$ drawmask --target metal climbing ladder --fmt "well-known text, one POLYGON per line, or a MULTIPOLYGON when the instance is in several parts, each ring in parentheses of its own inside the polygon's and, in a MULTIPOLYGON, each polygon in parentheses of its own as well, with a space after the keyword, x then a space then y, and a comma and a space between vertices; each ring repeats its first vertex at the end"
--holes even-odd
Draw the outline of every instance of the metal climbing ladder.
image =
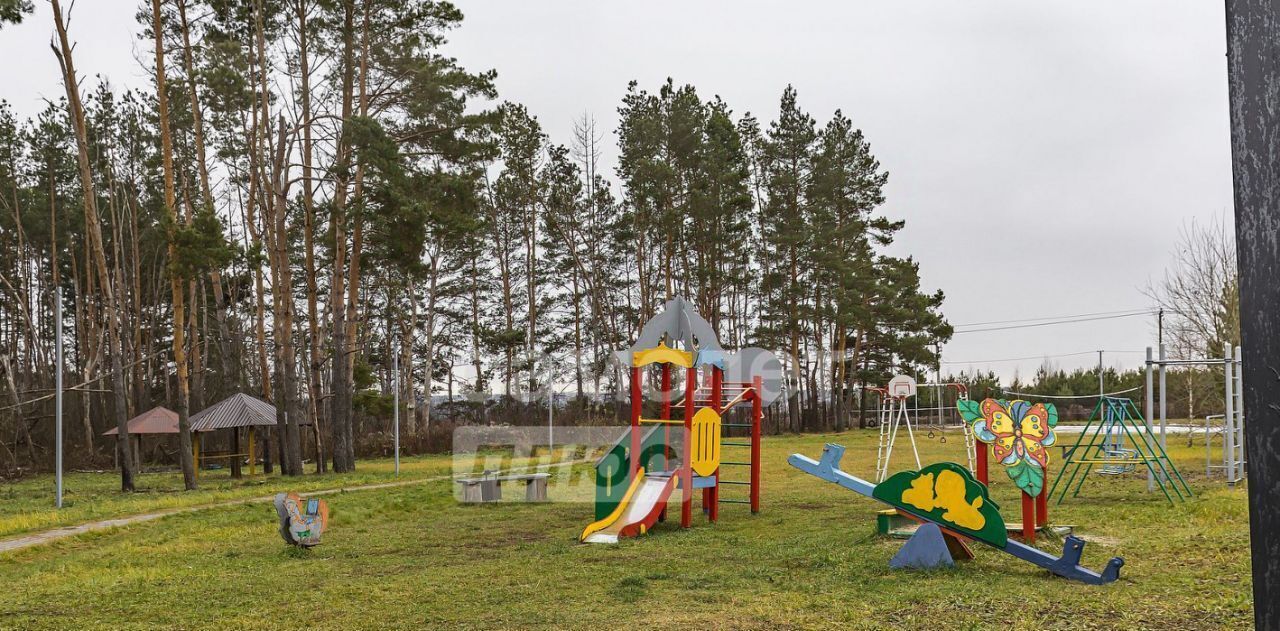
MULTIPOLYGON (((964 439, 964 444, 970 472, 976 471, 976 442, 972 427, 968 422, 962 424, 962 431, 964 439)), ((957 400, 960 401, 968 400, 967 388, 962 388, 958 389, 957 400)))
POLYGON ((877 454, 876 483, 883 482, 886 477, 894 445, 900 427, 905 424, 915 459, 917 469, 922 467, 915 440, 914 431, 906 403, 906 397, 898 396, 882 396, 881 403, 879 448, 877 454))
POLYGON ((709 384, 694 391, 694 403, 696 407, 710 407, 723 414, 740 403, 750 403, 752 407, 750 422, 721 422, 721 447, 735 449, 720 460, 720 468, 716 470, 717 486, 705 490, 703 505, 713 521, 718 517, 718 503, 741 504, 749 505, 752 513, 758 513, 760 509, 761 436, 762 400, 758 395, 763 386, 763 379, 757 376, 753 382, 719 382, 716 374, 709 384), (734 487, 747 487, 748 498, 719 498, 719 485, 734 487), (724 479, 723 472, 726 466, 732 471, 738 471, 744 467, 748 469, 747 479, 724 479), (736 430, 749 430, 748 436, 730 436, 736 430), (744 453, 740 449, 749 450, 744 453))
POLYGON ((889 421, 890 399, 887 388, 875 387, 865 387, 864 391, 878 394, 876 425, 879 435, 877 454, 876 475, 878 480, 882 468, 886 461, 885 454, 890 442, 889 429, 889 421))

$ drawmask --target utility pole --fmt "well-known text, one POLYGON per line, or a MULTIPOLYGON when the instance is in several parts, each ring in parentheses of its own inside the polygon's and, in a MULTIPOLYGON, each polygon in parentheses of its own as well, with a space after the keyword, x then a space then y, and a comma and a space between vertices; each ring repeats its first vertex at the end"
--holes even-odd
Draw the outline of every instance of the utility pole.
POLYGON ((1275 159, 1280 143, 1280 11, 1273 0, 1226 0, 1227 59, 1237 254, 1243 358, 1243 401, 1250 414, 1245 432, 1255 628, 1280 629, 1280 496, 1280 452, 1273 447, 1280 443, 1280 388, 1275 388, 1275 376, 1280 368, 1280 294, 1280 206, 1275 197, 1280 188, 1280 161, 1275 159))
POLYGON ((55 506, 60 509, 63 505, 63 363, 63 328, 62 297, 61 286, 55 289, 55 333, 56 337, 55 350, 55 431, 56 455, 55 459, 56 477, 56 491, 55 506))
POLYGON ((398 364, 398 351, 393 354, 393 380, 394 384, 393 388, 394 392, 393 399, 394 403, 393 420, 394 462, 394 472, 397 477, 400 471, 400 432, 399 413, 400 405, 399 401, 400 389, 400 378, 398 364))
POLYGON ((1100 400, 1105 395, 1104 382, 1103 353, 1105 351, 1099 350, 1098 353, 1098 371, 1099 393, 1100 400))

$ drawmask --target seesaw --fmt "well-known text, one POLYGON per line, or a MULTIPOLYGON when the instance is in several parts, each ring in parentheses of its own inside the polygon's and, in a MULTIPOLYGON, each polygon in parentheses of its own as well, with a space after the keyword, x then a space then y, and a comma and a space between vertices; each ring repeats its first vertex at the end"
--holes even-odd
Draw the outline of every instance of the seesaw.
POLYGON ((1066 536, 1061 557, 1055 557, 1036 548, 1008 538, 1006 528, 997 504, 988 497, 988 489, 960 465, 946 462, 931 464, 917 471, 899 472, 877 486, 841 470, 839 464, 845 450, 843 446, 829 443, 824 448, 820 462, 799 454, 790 455, 788 462, 799 470, 865 496, 885 503, 906 514, 927 524, 934 524, 949 534, 956 534, 989 545, 1065 578, 1095 585, 1109 583, 1118 579, 1123 559, 1114 556, 1100 574, 1079 565, 1086 541, 1074 536, 1066 536))

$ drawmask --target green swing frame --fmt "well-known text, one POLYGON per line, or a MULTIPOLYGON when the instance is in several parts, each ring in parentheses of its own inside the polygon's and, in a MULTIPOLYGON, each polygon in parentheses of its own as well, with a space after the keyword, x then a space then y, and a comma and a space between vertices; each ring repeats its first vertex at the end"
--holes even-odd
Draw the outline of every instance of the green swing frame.
POLYGON ((1144 465, 1150 474, 1149 479, 1159 486, 1168 501, 1173 504, 1175 495, 1180 502, 1193 497, 1193 493, 1159 441, 1153 436, 1133 401, 1124 397, 1105 396, 1100 398, 1074 445, 1064 449, 1064 460, 1062 472, 1055 480, 1048 496, 1058 495, 1056 503, 1060 505, 1070 491, 1072 497, 1078 496, 1085 480, 1097 465, 1144 465), (1107 453, 1109 436, 1103 436, 1102 432, 1108 425, 1119 426, 1136 454, 1130 458, 1116 458, 1107 453), (1059 494, 1058 488, 1061 483, 1062 489, 1059 494))

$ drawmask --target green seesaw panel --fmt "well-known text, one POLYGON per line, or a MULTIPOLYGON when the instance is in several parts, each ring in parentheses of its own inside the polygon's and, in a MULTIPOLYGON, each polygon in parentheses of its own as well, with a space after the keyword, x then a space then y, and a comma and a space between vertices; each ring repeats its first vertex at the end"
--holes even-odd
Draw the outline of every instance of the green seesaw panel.
POLYGON ((929 465, 917 471, 906 471, 895 474, 874 488, 872 497, 909 512, 929 519, 954 531, 998 547, 1004 547, 1008 541, 1006 528, 997 503, 989 498, 987 487, 978 482, 967 469, 955 463, 942 462, 929 465))

